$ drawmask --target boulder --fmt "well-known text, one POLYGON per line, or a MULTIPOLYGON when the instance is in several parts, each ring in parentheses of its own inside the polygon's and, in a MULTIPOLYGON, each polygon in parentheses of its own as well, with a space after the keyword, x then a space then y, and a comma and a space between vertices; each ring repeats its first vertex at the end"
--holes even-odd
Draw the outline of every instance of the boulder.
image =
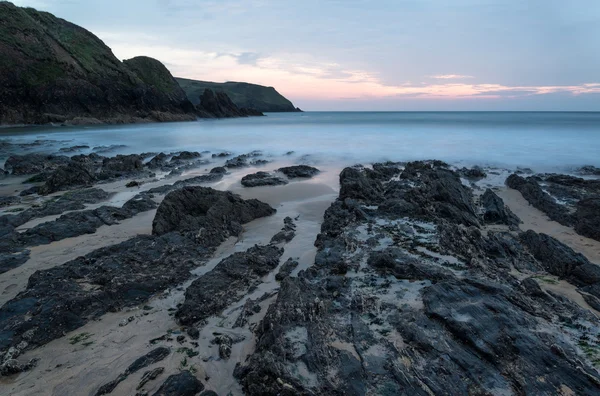
POLYGON ((292 166, 284 167, 277 169, 277 171, 282 173, 286 176, 291 179, 296 178, 310 178, 314 176, 320 172, 320 170, 314 167, 306 165, 296 165, 292 166))
POLYGON ((255 173, 244 176, 241 180, 241 184, 245 187, 270 186, 283 185, 288 184, 288 181, 282 178, 267 172, 260 171, 255 173))

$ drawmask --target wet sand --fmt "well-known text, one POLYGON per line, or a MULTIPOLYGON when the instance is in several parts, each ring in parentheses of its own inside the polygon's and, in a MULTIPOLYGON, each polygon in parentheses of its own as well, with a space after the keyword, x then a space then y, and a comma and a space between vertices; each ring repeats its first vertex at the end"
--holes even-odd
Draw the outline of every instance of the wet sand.
POLYGON ((520 226, 522 231, 531 230, 549 235, 564 243, 575 251, 581 253, 589 259, 592 263, 600 264, 600 242, 577 234, 572 228, 564 226, 556 222, 551 220, 542 212, 530 205, 523 197, 519 191, 511 189, 507 187, 503 187, 496 190, 496 193, 503 199, 505 203, 523 222, 520 226))

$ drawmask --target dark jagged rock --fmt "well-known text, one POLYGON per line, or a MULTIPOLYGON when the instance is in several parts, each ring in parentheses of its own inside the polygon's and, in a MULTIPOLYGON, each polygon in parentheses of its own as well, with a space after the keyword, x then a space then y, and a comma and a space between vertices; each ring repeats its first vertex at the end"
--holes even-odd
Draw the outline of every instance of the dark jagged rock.
POLYGON ((215 167, 210 170, 211 175, 212 174, 223 174, 227 173, 227 171, 225 167, 215 167))
POLYGON ((531 205, 545 213, 549 218, 566 226, 572 226, 574 222, 573 216, 568 212, 567 208, 555 202, 555 201, 551 196, 544 192, 538 183, 531 177, 526 179, 516 174, 512 174, 505 180, 508 187, 518 190, 531 205))
POLYGON ((284 219, 284 226, 281 231, 274 235, 269 243, 273 243, 290 242, 294 237, 296 228, 293 221, 289 216, 284 219))
POLYGON ((370 202, 380 202, 383 197, 383 188, 379 182, 366 177, 366 176, 363 170, 355 168, 345 168, 340 175, 340 199, 344 199, 348 198, 364 200, 370 202))
POLYGON ((14 196, 1 196, 0 199, 0 208, 3 207, 14 205, 19 203, 22 200, 18 197, 14 196))
POLYGON ((255 173, 244 176, 241 180, 241 184, 245 187, 272 186, 288 184, 288 181, 282 178, 267 172, 260 171, 255 173))
POLYGON ((194 160, 201 157, 201 154, 198 152, 194 152, 184 151, 176 155, 171 158, 171 162, 180 161, 194 160))
POLYGON ((257 218, 272 215, 276 211, 268 205, 255 199, 245 200, 230 192, 223 192, 204 187, 184 187, 168 194, 160 204, 153 222, 153 235, 161 235, 171 231, 192 231, 199 232, 198 239, 213 245, 215 241, 221 242, 230 235, 238 236, 242 230, 241 225, 257 218))
POLYGON ((59 151, 62 152, 70 153, 79 151, 90 148, 90 146, 86 145, 74 145, 76 146, 64 147, 60 148, 59 151))
POLYGON ((574 252, 572 249, 555 239, 545 234, 539 234, 529 229, 528 231, 521 233, 519 237, 522 242, 549 273, 563 277, 570 275, 576 267, 590 263, 582 254, 574 252))
POLYGON ((222 91, 214 91, 210 89, 205 89, 200 97, 200 101, 196 106, 196 111, 200 117, 209 118, 227 118, 236 117, 259 116, 264 115, 260 112, 255 110, 244 108, 240 108, 234 104, 226 93, 222 91))
POLYGON ((185 370, 178 374, 174 374, 168 377, 166 381, 164 382, 153 396, 195 396, 204 389, 204 385, 192 374, 189 371, 185 370))
POLYGON ((473 166, 475 167, 469 168, 464 167, 458 170, 457 169, 458 174, 467 179, 476 180, 482 179, 487 177, 486 173, 482 168, 478 166, 473 166))
POLYGON ((150 381, 155 379, 161 374, 164 372, 164 367, 157 367, 157 368, 147 371, 143 374, 137 387, 136 386, 136 390, 140 390, 144 385, 150 381))
POLYGON ((64 239, 86 234, 93 234, 100 226, 117 224, 118 222, 132 217, 142 212, 155 209, 158 205, 148 197, 144 195, 138 195, 125 203, 122 208, 103 206, 96 209, 70 212, 61 216, 56 220, 39 224, 21 234, 19 239, 21 246, 35 246, 45 244, 64 239))
POLYGON ((277 171, 282 173, 291 179, 296 178, 310 178, 314 176, 321 171, 317 168, 306 165, 296 165, 292 166, 284 167, 277 169, 277 171))
MULTIPOLYGON (((104 395, 112 392, 120 382, 124 381, 128 376, 150 365, 160 361, 167 357, 170 353, 169 349, 165 347, 159 347, 149 352, 145 355, 137 359, 122 373, 114 380, 100 387, 96 393, 96 396, 104 395)), ((162 370, 153 376, 155 378, 162 370)))
POLYGON ((264 246, 257 245, 244 252, 235 253, 221 261, 215 268, 197 279, 189 286, 185 293, 185 301, 175 314, 180 323, 186 325, 191 325, 218 313, 247 293, 253 287, 257 286, 260 282, 261 278, 277 267, 284 250, 272 245, 264 246))
POLYGON ((5 170, 9 171, 14 175, 25 175, 39 173, 46 171, 51 171, 69 162, 69 158, 65 156, 59 156, 39 154, 35 154, 18 155, 11 155, 6 161, 4 166, 5 170))
POLYGON ((600 294, 600 284, 594 282, 600 275, 589 263, 581 262, 563 246, 534 233, 523 242, 511 232, 494 232, 464 221, 475 216, 471 189, 461 185, 457 174, 436 162, 409 163, 398 180, 390 173, 387 180, 378 170, 350 172, 351 188, 327 209, 316 245, 318 249, 314 266, 282 280, 277 298, 255 330, 257 340, 255 350, 234 372, 247 395, 410 394, 559 394, 567 389, 580 394, 596 394, 600 388, 600 376, 592 365, 599 356, 594 341, 600 333, 600 321, 592 313, 560 295, 545 291, 531 276, 521 282, 510 272, 545 274, 543 268, 566 272, 569 260, 576 261, 567 279, 580 286, 590 302, 600 294), (399 216, 381 210, 381 199, 403 200, 419 209, 399 216), (364 193, 365 178, 386 184, 380 194, 371 197, 364 193), (442 207, 452 208, 452 215, 442 211, 442 207))
POLYGON ((600 241, 600 195, 583 199, 577 203, 575 215, 575 230, 581 235, 600 241))
POLYGON ((0 217, 0 224, 8 224, 17 227, 35 218, 61 214, 66 211, 80 210, 85 208, 85 204, 92 204, 100 202, 109 198, 110 194, 99 188, 88 188, 68 192, 55 199, 50 200, 42 204, 40 207, 30 208, 17 214, 4 215, 0 217))
POLYGON ((134 154, 129 155, 120 155, 103 159, 102 168, 102 172, 107 173, 113 172, 118 173, 129 173, 138 171, 143 168, 143 159, 140 155, 134 154))
POLYGON ((505 224, 511 226, 518 226, 521 222, 519 218, 505 205, 503 200, 490 189, 486 189, 485 193, 481 197, 480 201, 483 211, 483 218, 485 223, 492 224, 505 224))
POLYGON ((39 187, 38 194, 45 195, 77 186, 81 186, 92 185, 97 180, 93 166, 72 160, 68 165, 61 166, 46 178, 45 184, 39 187))
POLYGON ((284 264, 283 264, 278 272, 275 277, 276 280, 281 282, 284 279, 290 276, 294 269, 299 265, 298 261, 291 259, 293 258, 288 258, 284 264))
POLYGON ((152 158, 146 165, 149 169, 159 169, 163 167, 167 164, 167 160, 168 156, 164 153, 161 152, 152 158))
POLYGON ((578 169, 579 173, 583 175, 600 175, 600 168, 590 165, 585 165, 587 166, 582 166, 582 167, 578 169))

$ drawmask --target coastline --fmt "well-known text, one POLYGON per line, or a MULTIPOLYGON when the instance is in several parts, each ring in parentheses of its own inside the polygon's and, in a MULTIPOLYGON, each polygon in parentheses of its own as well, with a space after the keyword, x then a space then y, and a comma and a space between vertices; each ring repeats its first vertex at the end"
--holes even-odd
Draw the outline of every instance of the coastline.
MULTIPOLYGON (((280 304, 278 297, 291 283, 275 281, 275 274, 288 259, 298 261, 297 266, 289 275, 294 282, 308 273, 317 273, 323 265, 323 234, 336 202, 350 202, 360 195, 351 195, 344 201, 335 200, 351 193, 349 187, 378 191, 376 186, 347 185, 339 175, 345 166, 318 162, 319 173, 308 179, 289 179, 285 185, 245 188, 240 182, 245 175, 263 171, 272 173, 283 167, 296 165, 311 158, 286 155, 275 157, 251 153, 240 160, 256 162, 238 167, 230 154, 220 157, 218 153, 206 153, 191 160, 195 165, 180 173, 158 172, 151 177, 134 174, 93 185, 109 193, 108 198, 93 204, 86 204, 84 210, 92 210, 103 205, 120 207, 145 191, 172 191, 163 189, 175 183, 196 180, 191 185, 208 186, 220 191, 231 191, 246 200, 257 199, 277 209, 276 214, 248 222, 239 236, 229 238, 217 248, 208 261, 192 269, 190 277, 182 283, 177 283, 137 305, 104 314, 45 344, 24 352, 17 358, 21 362, 39 359, 38 365, 20 374, 0 377, 0 382, 13 394, 26 395, 51 389, 54 394, 77 392, 85 389, 92 393, 112 378, 125 371, 131 362, 155 347, 148 340, 165 338, 157 344, 170 347, 170 353, 165 359, 147 366, 148 370, 163 368, 164 372, 157 380, 145 384, 146 391, 154 392, 167 376, 183 372, 190 366, 206 388, 221 394, 248 392, 246 374, 238 374, 237 364, 254 364, 264 347, 256 329, 268 321, 273 309, 280 304), (234 253, 243 253, 257 244, 266 245, 288 216, 295 224, 291 241, 277 244, 284 249, 277 268, 260 279, 259 286, 243 295, 219 314, 210 316, 199 326, 199 339, 187 338, 189 329, 179 324, 173 314, 186 299, 191 285, 216 269, 222 261, 234 253), (223 357, 220 347, 213 342, 214 334, 225 334, 234 341, 227 358, 223 357), (257 310, 241 328, 235 325, 249 300, 257 302, 257 310), (231 165, 220 180, 206 182, 211 170, 231 165), (140 187, 125 187, 131 181, 142 182, 140 187), (187 350, 200 352, 190 358, 185 355, 187 350), (175 341, 184 335, 185 342, 175 341), (84 336, 85 342, 74 342, 84 336)), ((32 247, 29 259, 23 264, 0 274, 0 301, 3 305, 25 291, 28 280, 36 271, 58 269, 67 262, 93 253, 96 249, 124 243, 138 235, 151 235, 157 209, 150 209, 111 225, 103 225, 93 232, 32 247)), ((486 236, 499 232, 514 235, 527 230, 546 233, 594 263, 599 263, 600 242, 577 236, 572 229, 546 219, 546 215, 530 206, 517 191, 504 186, 504 180, 510 172, 503 169, 483 168, 487 176, 474 181, 464 178, 460 182, 471 192, 476 203, 487 188, 492 188, 504 202, 523 222, 517 227, 502 225, 480 225, 486 236)), ((511 268, 505 275, 523 282, 527 279, 537 279, 542 290, 561 296, 594 315, 599 313, 571 282, 539 270, 511 268)), ((427 224, 403 220, 428 242, 412 253, 431 260, 441 260, 439 265, 466 274, 462 258, 455 258, 430 237, 427 224)), ((369 252, 373 245, 361 242, 369 233, 363 224, 347 234, 349 246, 360 246, 356 252, 369 252)), ((113 394, 133 394, 142 378, 142 371, 120 381, 113 394)), ((50 196, 23 200, 15 206, 9 205, 0 210, 6 216, 16 207, 26 210, 46 199, 68 194, 68 189, 50 196)), ((36 218, 17 229, 22 233, 69 213, 83 211, 78 209, 36 218)), ((363 273, 373 275, 363 263, 346 270, 347 281, 362 284, 363 273)), ((341 339, 332 344, 335 350, 348 350, 352 356, 363 355, 358 346, 341 339)), ((417 288, 413 297, 406 295, 399 301, 423 310, 419 295, 426 289, 417 288)), ((28 187, 18 178, 4 180, 5 190, 16 193, 28 187)), ((317 386, 315 374, 306 371, 313 379, 293 386, 317 386)), ((374 205, 364 203, 361 210, 373 217, 374 205)), ((166 193, 154 193, 152 199, 159 206, 166 193)), ((378 289, 372 289, 373 298, 389 299, 378 289)), ((386 236, 379 242, 384 249, 392 240, 386 236)), ((365 169, 385 171, 386 167, 367 165, 365 169)), ((350 248, 344 255, 354 256, 356 247, 350 248)), ((410 291, 413 284, 399 282, 410 291)), ((372 356, 387 356, 388 352, 381 351, 372 356)), ((452 172, 465 172, 458 167, 451 167, 452 172)), ((98 287, 83 282, 81 288, 98 287)), ((298 363, 299 373, 308 369, 298 363)))

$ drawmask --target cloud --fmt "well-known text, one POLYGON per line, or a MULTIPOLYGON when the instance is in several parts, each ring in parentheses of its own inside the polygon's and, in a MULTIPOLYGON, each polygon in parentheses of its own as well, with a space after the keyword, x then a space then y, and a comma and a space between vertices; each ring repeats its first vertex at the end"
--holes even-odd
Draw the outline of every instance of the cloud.
POLYGON ((474 78, 474 77, 469 75, 451 74, 443 74, 441 75, 435 75, 429 76, 429 78, 446 80, 455 79, 467 79, 474 78))
POLYGON ((123 59, 142 54, 156 58, 169 65, 169 69, 174 76, 211 81, 245 81, 274 87, 293 101, 302 100, 373 100, 389 98, 421 100, 425 99, 443 101, 462 99, 512 99, 554 94, 564 94, 575 96, 590 94, 600 94, 600 83, 594 81, 582 84, 566 85, 531 85, 488 83, 471 83, 458 81, 472 77, 451 74, 436 76, 435 82, 391 84, 387 83, 372 71, 345 67, 335 62, 320 60, 309 54, 295 53, 279 53, 264 55, 255 52, 234 50, 215 52, 173 47, 161 41, 159 37, 133 34, 129 32, 119 34, 114 33, 98 34, 113 50, 118 57, 123 59))

